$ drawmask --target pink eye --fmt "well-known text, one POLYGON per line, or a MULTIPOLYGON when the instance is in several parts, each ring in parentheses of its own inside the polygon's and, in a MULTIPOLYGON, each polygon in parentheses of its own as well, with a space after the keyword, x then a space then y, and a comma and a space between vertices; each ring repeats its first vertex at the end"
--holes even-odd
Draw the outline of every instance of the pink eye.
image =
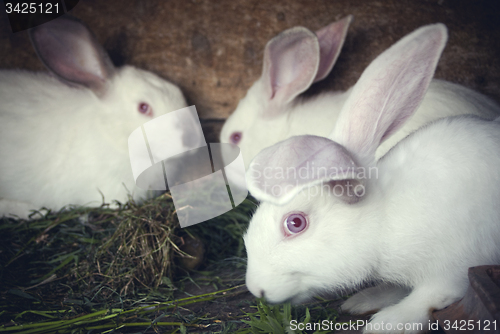
POLYGON ((234 144, 238 144, 240 141, 242 137, 242 133, 240 132, 233 132, 230 137, 230 141, 234 144))
POLYGON ((143 102, 139 104, 138 109, 139 112, 147 116, 152 116, 153 112, 152 113, 152 109, 148 103, 145 103, 143 102))
POLYGON ((307 226, 307 219, 306 219, 304 214, 300 213, 294 213, 287 216, 284 222, 284 224, 285 230, 290 234, 296 234, 301 232, 305 230, 307 226))

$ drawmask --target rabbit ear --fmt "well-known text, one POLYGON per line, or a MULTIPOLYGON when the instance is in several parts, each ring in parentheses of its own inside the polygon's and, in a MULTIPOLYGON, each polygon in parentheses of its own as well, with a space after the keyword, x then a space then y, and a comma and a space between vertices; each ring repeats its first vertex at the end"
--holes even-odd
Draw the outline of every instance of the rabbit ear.
POLYGON ((309 135, 304 135, 290 138, 265 149, 258 154, 251 163, 246 175, 247 186, 252 195, 260 200, 267 201, 277 204, 283 204, 292 199, 298 192, 307 187, 327 181, 353 180, 359 182, 358 177, 360 170, 350 155, 342 146, 327 138, 309 135))
POLYGON ((81 22, 69 16, 64 16, 32 28, 29 32, 32 43, 39 57, 48 69, 64 80, 83 85, 93 90, 99 96, 105 92, 108 80, 113 74, 115 69, 106 51, 102 48, 88 28, 81 22))
POLYGON ((283 32, 269 41, 266 46, 264 53, 264 60, 262 77, 265 94, 272 104, 268 111, 272 113, 278 111, 273 106, 279 107, 281 105, 287 104, 311 85, 316 75, 320 56, 318 39, 314 33, 303 27, 294 27, 283 32))
POLYGON ((435 24, 423 27, 406 36, 375 59, 362 74, 342 109, 333 131, 329 137, 346 148, 365 164, 373 162, 378 145, 400 128, 412 115, 420 104, 426 92, 447 39, 447 30, 443 24, 435 24))
POLYGON ((320 61, 317 73, 314 82, 324 79, 331 71, 339 55, 345 40, 346 34, 353 17, 354 16, 350 15, 319 30, 316 33, 319 43, 320 49, 320 61))

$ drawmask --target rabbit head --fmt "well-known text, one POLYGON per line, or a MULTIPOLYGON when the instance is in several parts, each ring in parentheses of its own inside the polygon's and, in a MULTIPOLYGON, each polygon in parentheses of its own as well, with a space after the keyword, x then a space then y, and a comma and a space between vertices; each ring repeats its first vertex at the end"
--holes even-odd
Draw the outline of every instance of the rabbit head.
MULTIPOLYGON (((131 132, 145 122, 153 118, 186 106, 186 102, 179 88, 171 83, 150 72, 127 65, 120 68, 116 68, 106 52, 85 24, 70 16, 64 16, 33 28, 29 32, 32 43, 39 57, 52 74, 68 85, 87 93, 89 97, 89 105, 94 103, 101 116, 95 120, 103 131, 109 134, 112 141, 121 138, 121 144, 126 144, 126 139, 131 132)), ((126 145, 121 147, 126 150, 126 145)))
POLYGON ((0 70, 0 97, 3 103, 0 107, 0 188, 0 214, 14 214, 26 218, 30 210, 45 207, 56 211, 66 205, 102 205, 103 198, 109 203, 115 200, 126 203, 131 193, 137 201, 151 195, 147 190, 135 189, 128 151, 128 138, 132 132, 153 118, 186 107, 186 102, 179 88, 152 73, 131 66, 115 67, 90 30, 81 22, 68 16, 64 16, 30 29, 30 38, 39 57, 49 70, 51 74, 14 70, 0 70))
POLYGON ((228 118, 221 131, 220 141, 238 144, 241 149, 246 168, 254 156, 264 148, 286 137, 289 130, 286 125, 286 120, 297 101, 297 97, 306 90, 315 82, 322 80, 328 75, 336 61, 344 42, 345 38, 352 16, 348 16, 327 26, 314 33, 303 27, 295 27, 284 31, 269 41, 266 46, 264 52, 262 75, 248 91, 246 95, 239 103, 233 114, 228 118))
POLYGON ((378 244, 380 240, 378 228, 385 195, 380 189, 375 160, 375 152, 378 146, 407 121, 419 106, 428 87, 447 39, 447 29, 441 23, 421 28, 405 37, 374 60, 363 73, 344 106, 334 129, 329 138, 308 135, 292 137, 263 150, 250 164, 247 174, 248 188, 252 195, 263 202, 254 214, 244 239, 248 254, 247 287, 257 297, 265 296, 271 302, 302 301, 317 292, 351 288, 364 281, 376 270, 378 244))

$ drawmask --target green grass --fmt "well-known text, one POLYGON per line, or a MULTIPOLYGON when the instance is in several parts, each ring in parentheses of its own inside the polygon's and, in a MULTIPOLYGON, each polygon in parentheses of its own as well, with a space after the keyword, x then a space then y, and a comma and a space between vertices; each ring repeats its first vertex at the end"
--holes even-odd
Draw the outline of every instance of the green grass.
MULTIPOLYGON (((311 316, 311 311, 309 307, 305 306, 293 307, 288 303, 273 305, 269 305, 263 300, 258 300, 256 307, 257 312, 247 313, 247 316, 251 319, 248 321, 242 320, 251 327, 247 329, 241 329, 239 333, 244 334, 248 333, 259 334, 263 333, 286 334, 292 333, 301 334, 306 333, 306 327, 312 323, 321 323, 324 321, 335 323, 338 314, 334 311, 330 310, 319 303, 312 307, 313 316, 311 316)), ((313 330, 307 331, 315 334, 326 333, 330 333, 332 330, 318 326, 317 330, 313 330)), ((325 300, 322 302, 330 302, 325 300)))
POLYGON ((183 229, 179 227, 171 197, 165 194, 141 205, 130 202, 112 211, 106 204, 99 208, 69 208, 56 213, 42 210, 40 219, 26 220, 0 219, 0 333, 109 333, 113 332, 128 333, 185 332, 208 333, 267 333, 291 333, 286 323, 293 319, 304 322, 310 319, 335 319, 336 313, 323 302, 301 307, 292 307, 288 304, 270 306, 250 296, 244 285, 246 258, 242 237, 256 204, 250 198, 230 212, 206 222, 183 229), (203 261, 187 261, 203 256, 203 261), (198 251, 191 246, 201 244, 198 251))
POLYGON ((21 318, 25 315, 33 314, 47 318, 49 320, 28 324, 20 324, 8 327, 4 327, 0 328, 0 332, 31 333, 52 333, 56 331, 60 333, 67 332, 75 333, 80 329, 85 331, 94 330, 104 331, 109 330, 114 330, 127 327, 141 327, 146 330, 163 326, 176 327, 182 332, 182 328, 190 327, 199 328, 205 328, 209 326, 202 324, 181 322, 177 321, 162 321, 162 318, 169 312, 178 308, 187 306, 191 304, 215 300, 219 298, 225 298, 229 295, 237 293, 232 291, 242 286, 235 287, 206 294, 186 298, 178 299, 168 302, 162 302, 149 305, 131 308, 127 310, 123 309, 106 309, 82 315, 71 316, 67 319, 57 319, 60 314, 72 312, 70 310, 46 311, 25 311, 16 315, 16 320, 21 318), (154 319, 146 320, 151 315, 154 319))

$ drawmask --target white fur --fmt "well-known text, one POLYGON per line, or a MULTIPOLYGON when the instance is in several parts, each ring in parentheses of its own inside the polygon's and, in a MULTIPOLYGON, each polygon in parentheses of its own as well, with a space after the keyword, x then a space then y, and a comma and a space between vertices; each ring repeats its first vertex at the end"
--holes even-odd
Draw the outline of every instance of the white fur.
POLYGON ((152 73, 129 66, 114 70, 113 76, 107 80, 105 92, 98 97, 92 89, 64 83, 48 73, 35 73, 19 70, 4 70, 0 71, 0 168, 0 216, 10 214, 26 217, 30 210, 46 207, 55 211, 66 205, 101 205, 104 198, 107 203, 116 200, 125 203, 131 193, 138 199, 144 196, 146 192, 138 190, 134 193, 134 183, 128 154, 127 139, 131 132, 151 118, 138 112, 138 104, 146 101, 152 108, 155 117, 184 107, 186 103, 179 88, 152 73))
MULTIPOLYGON (((236 109, 223 126, 220 137, 220 142, 230 142, 231 134, 238 131, 243 133, 239 145, 247 169, 252 160, 261 150, 287 138, 298 135, 308 134, 327 137, 334 127, 341 109, 353 89, 343 92, 328 92, 311 98, 303 99, 299 97, 289 103, 283 103, 268 98, 270 93, 266 90, 266 83, 270 79, 265 67, 262 77, 258 79, 248 91, 246 95, 239 103, 236 109)), ((388 140, 379 147, 376 155, 377 159, 384 155, 394 145, 410 133, 433 120, 454 115, 471 114, 491 119, 500 113, 500 109, 494 102, 478 93, 459 85, 440 80, 433 80, 421 105, 410 121, 388 140)), ((314 62, 320 55, 312 47, 306 57, 295 55, 302 60, 314 62)), ((279 42, 283 35, 288 36, 298 28, 292 28, 275 37, 268 45, 275 41, 279 42)), ((315 75, 308 72, 296 77, 295 81, 302 80, 310 82, 308 75, 315 75)), ((279 67, 282 72, 291 72, 296 69, 292 65, 279 67)), ((267 46, 265 51, 266 55, 271 52, 267 46)), ((324 44, 333 43, 330 41, 324 41, 324 44)), ((289 54, 295 50, 287 50, 289 54)), ((298 96, 302 91, 296 91, 298 96)), ((287 59, 291 57, 288 53, 287 59)), ((299 62, 299 58, 294 61, 299 62)))
POLYGON ((358 204, 344 204, 328 192, 321 193, 321 186, 314 186, 300 193, 290 202, 280 207, 263 201, 255 213, 244 238, 248 256, 247 287, 256 297, 264 295, 270 302, 301 302, 318 293, 354 288, 369 280, 401 285, 404 290, 413 289, 412 293, 397 304, 392 294, 363 298, 356 294, 343 308, 354 313, 363 313, 384 308, 372 318, 372 323, 427 323, 432 310, 442 308, 463 297, 468 285, 467 267, 500 263, 500 211, 497 206, 500 201, 500 127, 499 123, 466 117, 443 119, 403 140, 377 164, 379 178, 366 186, 370 193, 358 204), (284 217, 288 212, 304 212, 309 218, 309 227, 304 233, 290 239, 284 237, 282 231, 284 217))
MULTIPOLYGON (((310 177, 310 184, 289 201, 262 202, 253 217, 244 238, 248 256, 247 287, 255 295, 276 303, 286 301, 301 302, 318 293, 346 291, 359 287, 366 281, 378 282, 378 286, 356 294, 343 304, 343 310, 359 314, 378 310, 364 332, 418 333, 426 330, 433 310, 443 308, 463 297, 468 286, 467 269, 474 266, 500 263, 500 130, 500 123, 469 115, 444 118, 423 127, 400 142, 379 160, 374 159, 375 151, 384 135, 404 126, 422 99, 446 40, 446 29, 440 24, 424 27, 405 37, 373 62, 366 70, 341 112, 338 125, 329 137, 346 146, 341 153, 335 145, 319 146, 320 151, 308 151, 304 142, 318 143, 317 136, 292 137, 265 150, 254 159, 246 178, 252 183, 264 181, 262 177, 253 177, 252 167, 264 164, 271 149, 277 152, 268 166, 286 167, 292 162, 295 167, 316 162, 318 167, 335 160, 323 156, 345 154, 345 148, 365 171, 370 171, 362 181, 366 192, 357 202, 341 200, 324 184, 317 185, 318 176, 310 177), (302 213, 308 219, 308 228, 301 233, 291 236, 284 233, 284 220, 292 213, 302 213)), ((477 110, 493 104, 476 94, 466 94, 463 99, 477 110)), ((256 198, 261 199, 270 191, 264 187, 254 186, 256 198)), ((284 185, 296 176, 285 176, 284 185)))

